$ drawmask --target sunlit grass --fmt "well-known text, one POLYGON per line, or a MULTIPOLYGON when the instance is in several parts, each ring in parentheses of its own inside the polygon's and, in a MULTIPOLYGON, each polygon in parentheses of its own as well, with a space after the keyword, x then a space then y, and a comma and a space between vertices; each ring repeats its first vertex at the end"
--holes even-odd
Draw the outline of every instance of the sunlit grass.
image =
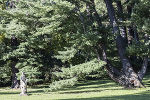
POLYGON ((14 90, 7 88, 0 88, 0 100, 54 100, 58 99, 77 100, 149 100, 150 96, 150 86, 149 82, 150 82, 149 76, 148 76, 144 79, 144 83, 145 83, 147 88, 135 89, 125 89, 117 85, 117 84, 110 80, 100 80, 81 82, 79 83, 75 86, 71 88, 65 88, 61 90, 53 92, 46 93, 44 92, 44 88, 47 88, 43 85, 39 86, 35 88, 28 88, 28 95, 30 96, 19 96, 20 90, 14 90))

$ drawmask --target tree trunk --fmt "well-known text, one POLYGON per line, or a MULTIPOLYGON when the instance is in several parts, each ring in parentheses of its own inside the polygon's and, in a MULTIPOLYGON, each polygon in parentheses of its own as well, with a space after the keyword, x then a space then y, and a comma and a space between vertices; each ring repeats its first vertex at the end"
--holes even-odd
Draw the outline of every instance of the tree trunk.
POLYGON ((146 72, 148 63, 148 57, 145 57, 143 61, 143 64, 141 69, 138 73, 139 79, 142 80, 146 72))
MULTIPOLYGON (((108 59, 107 58, 105 47, 105 46, 106 45, 102 44, 98 46, 102 49, 102 53, 103 61, 105 61, 107 63, 105 67, 106 71, 110 77, 112 79, 116 82, 125 87, 132 88, 133 88, 133 85, 132 84, 123 72, 119 72, 119 70, 112 66, 108 59)), ((99 55, 101 55, 100 53, 99 55)))
MULTIPOLYGON (((148 64, 148 56, 146 56, 145 58, 144 56, 143 64, 140 71, 138 73, 139 79, 142 80, 146 72, 148 64)), ((147 34, 145 34, 145 44, 148 40, 148 38, 149 38, 147 34)))
MULTIPOLYGON (((113 80, 121 85, 125 86, 132 87, 132 84, 128 81, 126 75, 125 77, 124 73, 120 72, 119 70, 112 66, 110 62, 108 61, 106 53, 106 48, 105 44, 104 44, 99 41, 97 46, 98 58, 102 57, 102 60, 106 62, 107 63, 105 67, 106 71, 108 74, 113 80), (102 52, 99 52, 100 51, 102 52)), ((95 8, 94 4, 94 0, 92 0, 93 2, 92 1, 93 5, 92 3, 93 7, 93 8, 95 12, 96 13, 92 16, 95 18, 93 18, 98 24, 99 29, 103 28, 102 27, 101 19, 100 18, 95 8)), ((100 31, 99 34, 101 33, 100 31)), ((106 34, 101 34, 104 35, 106 34)), ((105 35, 104 37, 106 37, 105 35)))
MULTIPOLYGON (((122 31, 121 32, 122 35, 119 34, 119 29, 117 25, 117 22, 115 16, 114 9, 112 5, 112 1, 110 0, 105 0, 106 5, 107 7, 108 13, 110 20, 110 22, 113 27, 113 32, 116 36, 116 42, 120 59, 123 65, 123 71, 119 72, 119 70, 112 66, 108 60, 107 58, 105 44, 99 41, 98 45, 97 50, 98 51, 101 49, 102 52, 98 52, 99 55, 100 57, 97 58, 103 57, 102 58, 102 60, 106 62, 108 64, 105 67, 106 70, 109 76, 116 82, 123 86, 131 88, 136 87, 143 87, 142 83, 141 82, 138 77, 138 76, 134 71, 128 59, 125 54, 127 43, 127 39, 126 32, 124 27, 121 27, 122 31)), ((102 25, 101 20, 95 8, 94 4, 94 0, 91 0, 91 2, 92 3, 88 4, 88 8, 93 9, 95 9, 92 11, 95 11, 95 15, 94 13, 93 16, 91 16, 90 15, 92 22, 95 21, 98 23, 98 27, 101 28, 102 28, 102 25)), ((118 10, 121 14, 122 10, 121 5, 119 1, 118 6, 118 10)), ((122 20, 121 17, 120 20, 122 20)), ((100 31, 99 34, 101 33, 100 31)), ((147 66, 142 66, 145 67, 147 66)), ((103 35, 105 35, 104 33, 103 35)))
POLYGON ((116 43, 118 51, 119 56, 123 66, 123 72, 124 72, 126 77, 127 77, 126 81, 128 81, 136 87, 144 87, 138 77, 138 76, 134 71, 127 57, 126 56, 126 44, 124 40, 122 39, 125 38, 121 36, 119 32, 119 29, 117 25, 117 21, 115 17, 115 12, 112 4, 112 0, 104 0, 106 5, 110 21, 111 26, 112 24, 113 32, 116 36, 116 43))
MULTIPOLYGON (((16 69, 15 67, 17 60, 17 58, 12 58, 11 60, 12 64, 11 64, 12 78, 12 83, 11 88, 15 89, 19 88, 19 80, 18 82, 16 74, 18 71, 17 67, 16 69)), ((12 36, 11 39, 11 45, 13 49, 16 49, 17 45, 18 45, 17 38, 14 36, 12 36)))
POLYGON ((12 83, 11 88, 14 89, 18 89, 19 87, 19 81, 17 80, 17 76, 16 75, 17 69, 15 67, 16 63, 12 62, 11 66, 12 72, 12 83))
MULTIPOLYGON (((107 66, 106 64, 105 68, 108 74, 113 80, 121 85, 125 86, 132 87, 132 85, 129 81, 128 79, 127 81, 127 78, 124 73, 120 72, 119 71, 119 70, 112 66, 110 62, 108 61, 106 53, 106 47, 104 43, 103 45, 103 43, 99 41, 97 47, 96 46, 98 54, 98 60, 101 56, 103 58, 101 59, 107 63, 107 66), (102 52, 99 52, 100 51, 102 52)), ((91 21, 96 21, 98 25, 98 28, 101 29, 102 27, 101 19, 100 18, 95 8, 94 0, 91 0, 90 6, 91 8, 89 9, 93 9, 94 13, 92 17, 94 18, 92 18, 93 20, 91 21)), ((106 38, 105 34, 102 34, 104 38, 105 36, 106 38)), ((100 34, 101 32, 99 31, 98 33, 100 34)))
MULTIPOLYGON (((117 8, 118 12, 119 21, 121 22, 126 20, 125 19, 123 16, 123 11, 121 3, 121 1, 116 1, 117 5, 118 10, 117 8)), ((125 26, 121 26, 119 29, 120 29, 120 33, 123 40, 127 47, 127 36, 126 27, 125 26)))
MULTIPOLYGON (((135 39, 136 43, 140 43, 138 33, 135 25, 133 23, 133 25, 128 27, 128 31, 130 39, 129 40, 129 44, 133 43, 132 42, 133 39, 134 41, 135 39)), ((143 64, 141 68, 138 73, 138 76, 140 80, 142 80, 146 72, 148 63, 148 57, 146 57, 148 56, 144 57, 143 62, 143 64)), ((132 10, 135 4, 135 2, 132 3, 127 6, 128 16, 128 18, 131 18, 132 10)), ((136 58, 138 57, 135 56, 131 56, 135 59, 133 60, 138 60, 136 58)), ((145 43, 148 39, 147 36, 146 38, 145 36, 145 43)), ((128 0, 127 2, 129 2, 128 0)))
MULTIPOLYGON (((135 26, 133 25, 132 25, 128 26, 128 28, 129 40, 129 44, 133 43, 132 42, 133 37, 134 39, 138 44, 139 39, 138 34, 136 30, 137 30, 135 26)), ((131 17, 132 11, 135 4, 135 2, 128 4, 127 8, 128 18, 129 20, 131 17)), ((129 1, 130 0, 126 1, 129 2, 129 1)))

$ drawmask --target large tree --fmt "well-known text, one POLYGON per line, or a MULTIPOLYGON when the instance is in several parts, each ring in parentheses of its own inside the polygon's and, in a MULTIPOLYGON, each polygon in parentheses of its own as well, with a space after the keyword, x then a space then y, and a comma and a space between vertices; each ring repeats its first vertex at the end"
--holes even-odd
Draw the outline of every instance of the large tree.
MULTIPOLYGON (((122 68, 120 72, 118 70, 111 66, 109 66, 109 61, 108 64, 107 69, 110 69, 112 70, 109 70, 107 70, 111 77, 117 82, 126 87, 144 87, 142 83, 142 80, 146 71, 147 66, 148 62, 148 55, 127 55, 127 48, 129 48, 134 45, 138 45, 142 44, 138 37, 139 37, 139 33, 137 31, 136 26, 134 22, 132 22, 130 16, 135 12, 132 12, 134 8, 135 5, 138 4, 138 1, 126 1, 123 3, 127 3, 126 6, 126 8, 124 8, 126 12, 124 14, 123 9, 122 2, 119 0, 113 2, 116 3, 118 16, 117 16, 112 0, 104 0, 106 5, 107 10, 110 22, 110 24, 112 27, 113 32, 116 43, 116 45, 119 57, 122 64, 122 68), (132 68, 137 66, 133 66, 131 62, 138 59, 137 58, 137 56, 138 56, 138 58, 142 58, 143 60, 143 64, 141 65, 141 69, 138 71, 134 71, 134 68, 132 68), (124 24, 120 24, 117 22, 122 22, 125 21, 125 27, 124 24), (131 24, 127 25, 127 21, 131 21, 131 24), (126 28, 129 30, 127 34, 126 28), (131 40, 129 37, 129 36, 133 38, 131 40), (130 59, 134 56, 134 59, 130 59), (128 15, 130 17, 125 17, 128 15), (113 71, 112 69, 116 69, 114 70, 113 71), (128 42, 129 41, 131 42, 128 42)), ((106 52, 104 52, 105 54, 104 59, 108 61, 106 57, 106 52)), ((145 36, 145 43, 147 40, 147 36, 145 36)), ((145 46, 145 50, 149 48, 145 46)), ((136 46, 132 48, 138 49, 139 48, 135 48, 136 46)), ((147 54, 147 51, 144 52, 147 54)), ((145 33, 141 34, 144 35, 144 34, 145 33)), ((142 48, 141 46, 140 48, 142 48)))
MULTIPOLYGON (((83 34, 90 36, 88 33, 89 32, 95 33, 103 38, 98 39, 95 38, 97 42, 97 44, 93 43, 89 46, 93 51, 95 49, 99 55, 98 54, 98 59, 100 59, 106 62, 107 64, 105 67, 107 72, 112 79, 121 85, 125 87, 133 88, 134 87, 144 87, 142 80, 146 72, 148 61, 149 48, 148 37, 149 32, 148 29, 148 25, 146 28, 147 30, 142 32, 139 31, 140 27, 140 25, 137 26, 136 21, 139 21, 139 14, 138 10, 141 10, 136 6, 142 4, 146 7, 142 10, 144 11, 148 11, 148 1, 140 1, 130 0, 132 1, 126 0, 123 1, 119 0, 104 0, 105 6, 107 11, 106 14, 107 15, 98 13, 96 6, 96 0, 83 0, 86 9, 85 10, 84 14, 82 13, 81 12, 79 17, 84 20, 80 20, 82 24, 84 29, 83 34), (113 55, 118 59, 121 64, 115 65, 116 67, 112 66, 115 64, 111 64, 113 56, 113 55), (105 31, 102 29, 106 29, 110 31, 105 31), (86 17, 82 17, 85 13, 86 17), (135 21, 134 17, 138 19, 135 21), (107 22, 108 20, 110 23, 109 25, 107 22), (138 62, 140 64, 134 64, 138 62), (106 26, 110 25, 110 27, 106 26), (91 48, 95 47, 94 49, 91 48)), ((143 27, 145 23, 141 23, 142 25, 143 27)), ((76 36, 77 40, 80 38, 76 36)), ((82 33, 80 33, 81 37, 82 33)), ((79 7, 78 5, 75 6, 79 7)), ((149 18, 145 19, 148 20, 149 18)))
MULTIPOLYGON (((56 58, 52 58, 54 55, 58 50, 56 49, 61 49, 61 47, 65 45, 65 41, 61 35, 60 33, 65 25, 61 28, 61 23, 65 21, 66 21, 67 18, 70 12, 69 12, 72 7, 66 2, 56 3, 60 1, 59 0, 54 2, 49 1, 43 2, 45 1, 33 0, 30 1, 26 0, 21 0, 17 1, 9 0, 4 2, 4 4, 6 8, 7 9, 0 9, 0 15, 2 19, 0 25, 0 31, 4 36, 4 40, 0 43, 3 47, 4 48, 1 52, 0 59, 2 61, 1 66, 2 70, 7 68, 11 71, 7 72, 9 79, 10 80, 12 80, 12 88, 18 87, 17 78, 20 74, 22 70, 27 76, 29 84, 32 85, 40 81, 42 82, 46 81, 50 81, 52 68, 55 66, 61 65, 61 61, 57 60, 56 58), (66 6, 63 5, 66 3, 66 6), (65 9, 66 10, 61 10, 61 9, 65 9), (11 75, 9 74, 8 73, 11 73, 11 75)), ((1 79, 5 78, 6 77, 2 76, 1 79)))

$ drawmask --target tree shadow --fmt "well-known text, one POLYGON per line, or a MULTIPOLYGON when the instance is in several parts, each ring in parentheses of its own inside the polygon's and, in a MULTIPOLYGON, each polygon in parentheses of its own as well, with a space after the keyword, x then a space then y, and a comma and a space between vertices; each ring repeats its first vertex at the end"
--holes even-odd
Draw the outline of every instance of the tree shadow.
POLYGON ((28 91, 27 93, 29 96, 37 94, 35 95, 41 95, 45 93, 44 90, 40 89, 42 90, 40 90, 28 91))
POLYGON ((150 81, 144 85, 147 87, 150 87, 150 81))
MULTIPOLYGON (((119 89, 115 88, 117 89, 108 89, 96 90, 85 90, 73 91, 66 91, 65 93, 65 91, 58 93, 61 94, 74 94, 87 93, 96 92, 100 92, 108 90, 123 90, 123 89, 119 89)), ((124 90, 125 90, 126 89, 124 89, 124 90)))
POLYGON ((93 80, 88 81, 90 80, 86 81, 82 81, 74 86, 78 86, 89 85, 91 85, 104 84, 109 82, 113 82, 111 80, 105 79, 106 80, 102 79, 104 80, 95 80, 91 81, 93 80))
MULTIPOLYGON (((84 91, 84 89, 87 89, 88 88, 90 93, 91 90, 92 92, 92 90, 89 89, 93 89, 102 88, 102 89, 112 87, 119 87, 116 83, 111 81, 112 80, 95 80, 97 81, 93 80, 95 81, 90 81, 86 82, 82 83, 84 82, 81 82, 74 86, 70 88, 69 87, 59 90, 61 92, 62 91, 66 93, 65 91, 70 91, 74 90, 72 91, 77 90, 81 91, 83 90, 84 91)), ((96 91, 94 92, 99 91, 103 91, 101 90, 94 90, 93 91, 93 92, 96 91)), ((123 88, 119 88, 117 89, 121 89, 123 88)), ((85 92, 89 92, 88 91, 85 91, 85 92)), ((84 92, 82 92, 80 92, 82 93, 84 92)))
POLYGON ((32 89, 38 89, 45 88, 49 88, 49 85, 36 85, 38 86, 30 87, 32 89))
POLYGON ((80 89, 91 88, 104 88, 115 87, 119 87, 117 85, 113 83, 112 84, 108 84, 107 83, 103 84, 98 84, 97 86, 93 86, 83 87, 76 87, 76 89, 80 89))
POLYGON ((150 92, 148 91, 143 92, 134 94, 125 95, 115 96, 99 97, 85 98, 81 98, 69 99, 62 99, 65 100, 149 100, 150 98, 150 92))
MULTIPOLYGON (((21 90, 19 91, 12 91, 8 90, 10 91, 0 92, 0 95, 14 95, 18 94, 18 96, 21 92, 21 90)), ((31 90, 27 91, 28 96, 29 95, 38 94, 44 93, 44 90, 42 89, 38 90, 40 89, 36 90, 31 90)))
POLYGON ((43 93, 45 91, 41 89, 41 90, 28 91, 29 94, 36 93, 43 93))
POLYGON ((9 95, 20 94, 20 92, 0 92, 0 95, 9 95))

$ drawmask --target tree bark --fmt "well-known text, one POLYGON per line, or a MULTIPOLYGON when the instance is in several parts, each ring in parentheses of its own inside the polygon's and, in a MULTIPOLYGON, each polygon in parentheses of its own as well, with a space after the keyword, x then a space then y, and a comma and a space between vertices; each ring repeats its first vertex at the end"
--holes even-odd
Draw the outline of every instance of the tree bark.
MULTIPOLYGON (((143 64, 140 71, 138 73, 139 79, 142 80, 146 72, 148 64, 148 56, 146 56, 145 58, 144 56, 143 64)), ((145 34, 145 44, 147 42, 149 38, 147 34, 145 34)))
MULTIPOLYGON (((105 47, 105 45, 104 44, 100 44, 102 45, 98 45, 100 46, 102 50, 102 54, 103 60, 104 61, 106 62, 106 66, 105 67, 106 71, 110 77, 112 79, 116 82, 125 87, 126 88, 133 88, 133 86, 131 82, 130 82, 128 77, 126 77, 126 75, 122 72, 121 72, 117 69, 111 65, 111 64, 107 58, 105 47)), ((99 55, 101 55, 100 53, 99 55)))
MULTIPOLYGON (((139 79, 137 74, 134 71, 128 59, 125 54, 126 50, 127 42, 123 40, 127 40, 127 37, 125 31, 121 31, 121 33, 122 35, 119 34, 119 27, 117 25, 117 21, 115 17, 115 14, 114 9, 112 5, 112 1, 110 0, 105 0, 105 1, 107 7, 108 13, 110 20, 110 22, 113 28, 113 32, 116 36, 116 42, 120 59, 123 65, 123 71, 119 72, 119 70, 112 66, 110 62, 108 61, 106 53, 106 45, 99 41, 97 46, 97 51, 101 50, 103 52, 98 52, 99 56, 101 56, 97 58, 103 57, 101 59, 107 63, 105 67, 106 70, 109 76, 116 82, 123 86, 131 88, 136 87, 143 87, 143 85, 139 79)), ((93 9, 95 9, 92 11, 95 11, 95 15, 94 13, 93 16, 90 15, 92 22, 96 21, 98 24, 98 28, 102 28, 102 25, 101 20, 95 8, 94 1, 95 0, 91 0, 91 2, 88 6, 88 8, 93 9)), ((118 11, 122 12, 121 5, 119 2, 118 7, 118 11)), ((120 20, 122 20, 121 17, 120 20)), ((101 35, 106 35, 104 34, 103 34, 101 35)), ((100 31, 99 34, 101 33, 100 31)), ((124 28, 123 30, 125 30, 124 28)))
MULTIPOLYGON (((117 8, 118 12, 119 21, 121 22, 126 20, 125 19, 123 16, 123 9, 121 3, 121 1, 116 1, 117 5, 118 10, 117 8)), ((120 33, 123 40, 125 44, 127 44, 127 36, 126 27, 121 25, 122 26, 118 29, 120 29, 120 33)), ((128 45, 126 45, 126 46, 127 46, 128 45)))
MULTIPOLYGON (((133 25, 132 25, 128 26, 129 42, 128 40, 129 44, 132 44, 132 40, 134 37, 134 39, 138 44, 139 39, 138 34, 136 30, 137 30, 135 26, 133 25)), ((135 2, 128 4, 127 7, 128 19, 132 18, 131 17, 132 11, 135 4, 135 2)), ((129 2, 129 0, 126 1, 129 2)))
MULTIPOLYGON (((120 72, 119 70, 112 66, 108 59, 107 60, 106 49, 105 43, 104 45, 103 43, 99 41, 97 47, 98 54, 98 58, 100 58, 100 56, 103 58, 101 59, 107 63, 105 67, 106 71, 111 78, 112 79, 116 82, 120 84, 121 85, 125 86, 132 87, 132 85, 127 79, 127 78, 124 73, 120 72), (100 51, 102 52, 99 52, 100 51)), ((92 0, 93 10, 94 8, 95 14, 93 16, 95 20, 98 24, 98 27, 99 29, 103 27, 102 26, 101 20, 95 8, 94 4, 94 0, 92 0)), ((104 34, 103 34, 101 35, 106 35, 104 34)), ((99 34, 101 33, 100 31, 99 34)))
MULTIPOLYGON (((129 81, 128 79, 127 81, 127 78, 124 73, 120 72, 119 71, 119 70, 112 66, 110 62, 108 61, 106 53, 106 47, 104 43, 103 45, 103 43, 99 41, 97 47, 98 54, 98 58, 99 60, 100 56, 103 58, 101 59, 107 63, 105 67, 106 70, 108 74, 113 80, 121 85, 125 86, 132 87, 132 85, 129 81), (100 51, 102 52, 99 52, 100 51)), ((93 23, 95 20, 98 24, 98 28, 101 29, 102 27, 101 19, 100 18, 95 8, 94 1, 95 0, 91 0, 92 3, 90 4, 93 6, 89 6, 93 8, 91 9, 93 9, 95 14, 92 16, 93 18, 92 17, 93 21, 92 19, 93 23)), ((100 34, 101 32, 99 31, 98 33, 100 34)), ((104 35, 105 35, 106 34, 101 34, 104 35)), ((104 37, 106 36, 102 36, 104 37)))
POLYGON ((144 57, 143 64, 141 69, 138 73, 139 79, 142 80, 146 72, 148 63, 148 57, 144 57))
MULTIPOLYGON (((15 89, 19 88, 19 80, 18 82, 16 74, 18 71, 17 67, 16 69, 15 67, 17 60, 17 58, 12 58, 11 60, 12 64, 11 64, 12 78, 12 83, 11 88, 15 89)), ((18 44, 17 39, 15 36, 12 36, 11 39, 11 45, 14 50, 16 48, 18 44)))
POLYGON ((124 72, 126 77, 127 77, 126 81, 128 81, 136 87, 144 87, 138 77, 138 76, 134 71, 127 57, 126 56, 126 50, 125 46, 126 48, 126 44, 123 40, 123 38, 119 33, 119 29, 117 25, 117 21, 115 16, 115 12, 112 4, 112 0, 104 0, 106 5, 110 21, 111 26, 112 24, 113 32, 116 36, 116 43, 118 51, 119 56, 123 66, 123 72, 124 72))
MULTIPOLYGON (((133 24, 132 26, 128 26, 128 31, 130 39, 129 40, 129 45, 132 44, 132 40, 135 40, 137 42, 135 43, 140 43, 138 33, 135 25, 133 24)), ((148 63, 148 57, 146 57, 148 56, 144 57, 143 62, 143 64, 141 68, 138 73, 138 76, 140 80, 142 80, 146 72, 148 63)), ((128 19, 130 19, 131 18, 132 10, 135 4, 135 2, 132 3, 127 6, 128 15, 128 19)), ((138 57, 135 56, 131 56, 135 59, 133 60, 138 60, 136 58, 138 57)), ((145 42, 148 40, 146 36, 145 38, 145 42)), ((127 2, 129 2, 128 0, 127 2)))
POLYGON ((11 88, 14 89, 18 89, 19 87, 19 80, 18 82, 16 74, 17 70, 15 67, 16 63, 14 62, 13 61, 11 65, 12 75, 12 83, 11 88))

